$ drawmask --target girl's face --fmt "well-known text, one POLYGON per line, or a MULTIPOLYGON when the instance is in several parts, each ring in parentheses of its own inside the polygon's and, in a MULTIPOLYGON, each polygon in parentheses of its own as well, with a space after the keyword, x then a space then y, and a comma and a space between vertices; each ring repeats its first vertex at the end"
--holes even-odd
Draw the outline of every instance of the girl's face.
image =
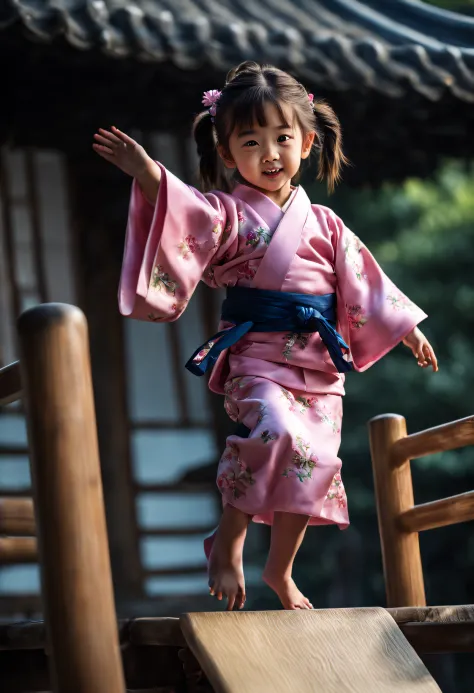
POLYGON ((280 114, 274 104, 268 103, 264 108, 266 125, 261 127, 256 121, 249 129, 234 129, 229 140, 229 152, 225 153, 220 145, 219 152, 227 168, 236 168, 245 181, 266 195, 280 206, 284 205, 291 193, 291 181, 298 171, 302 160, 309 157, 316 133, 312 132, 304 135, 294 116, 292 109, 286 104, 281 104, 286 123, 282 122, 280 114))

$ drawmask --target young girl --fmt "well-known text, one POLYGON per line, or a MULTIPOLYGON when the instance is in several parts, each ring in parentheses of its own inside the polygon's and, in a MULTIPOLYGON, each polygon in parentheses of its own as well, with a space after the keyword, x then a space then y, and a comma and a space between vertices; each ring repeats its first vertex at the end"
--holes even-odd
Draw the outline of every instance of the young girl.
POLYGON ((364 371, 401 341, 411 349, 420 366, 438 369, 434 351, 416 325, 427 316, 391 283, 364 245, 327 206, 312 205, 303 189, 295 184, 302 164, 316 148, 319 152, 319 179, 326 179, 332 191, 344 162, 338 118, 327 104, 318 102, 292 77, 276 68, 247 61, 229 73, 223 91, 205 91, 203 103, 207 108, 195 118, 194 129, 204 193, 182 183, 161 165, 152 160, 140 145, 118 129, 98 131, 93 147, 100 156, 134 177, 119 296, 121 314, 148 321, 175 321, 183 312, 201 278, 211 287, 228 287, 219 333, 198 349, 186 366, 198 375, 214 365, 208 386, 225 397, 225 411, 239 424, 238 435, 230 435, 219 465, 217 483, 223 498, 223 513, 217 532, 204 543, 209 561, 209 594, 227 598, 227 609, 242 608, 246 597, 241 553, 250 519, 272 525, 271 544, 263 578, 278 595, 285 610, 313 608, 292 580, 292 565, 308 524, 348 526, 347 500, 340 472, 339 450, 345 371, 364 371))

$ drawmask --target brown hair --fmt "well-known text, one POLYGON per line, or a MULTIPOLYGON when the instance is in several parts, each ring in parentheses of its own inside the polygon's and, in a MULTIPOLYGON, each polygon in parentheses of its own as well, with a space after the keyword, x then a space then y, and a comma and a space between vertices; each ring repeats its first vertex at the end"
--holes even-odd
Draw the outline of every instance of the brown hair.
POLYGON ((194 122, 193 131, 200 160, 200 170, 201 182, 204 190, 217 189, 229 191, 230 187, 217 148, 219 142, 226 152, 229 147, 229 138, 235 127, 249 127, 256 121, 261 126, 266 126, 264 104, 271 103, 276 107, 285 122, 281 103, 289 104, 293 107, 296 119, 304 134, 311 132, 316 132, 314 147, 320 154, 317 179, 321 181, 326 180, 330 193, 334 190, 335 184, 340 181, 342 165, 349 164, 342 150, 342 135, 339 120, 330 106, 322 101, 310 102, 306 89, 295 79, 284 71, 269 65, 260 65, 251 61, 247 61, 230 71, 216 107, 216 113, 213 119, 208 109, 197 115, 194 122))

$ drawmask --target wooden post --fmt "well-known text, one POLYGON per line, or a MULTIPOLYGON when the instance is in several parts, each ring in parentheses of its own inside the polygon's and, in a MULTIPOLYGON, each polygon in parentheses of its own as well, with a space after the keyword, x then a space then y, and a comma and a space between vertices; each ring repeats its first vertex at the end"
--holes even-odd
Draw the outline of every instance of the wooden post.
POLYGON ((400 514, 414 506, 414 499, 410 464, 410 460, 398 461, 395 465, 391 452, 394 443, 407 435, 406 422, 402 416, 389 414, 376 417, 369 422, 370 444, 376 495, 379 530, 381 541, 387 600, 387 607, 425 606, 426 602, 418 533, 411 533, 403 531, 397 522, 400 514))
POLYGON ((52 679, 54 693, 124 693, 125 689, 119 645, 106 531, 88 345, 87 323, 82 312, 77 308, 63 304, 44 304, 26 311, 18 320, 22 382, 25 389, 32 476, 46 623, 52 655, 52 679))

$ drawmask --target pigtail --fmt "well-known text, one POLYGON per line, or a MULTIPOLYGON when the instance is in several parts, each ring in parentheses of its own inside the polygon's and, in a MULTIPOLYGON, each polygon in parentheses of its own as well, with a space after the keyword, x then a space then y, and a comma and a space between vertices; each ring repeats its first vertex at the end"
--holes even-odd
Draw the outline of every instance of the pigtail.
POLYGON ((345 156, 342 149, 342 135, 340 123, 333 109, 325 102, 320 101, 313 104, 317 127, 317 135, 319 139, 320 149, 320 158, 317 179, 320 181, 327 180, 327 184, 329 192, 333 192, 336 184, 341 180, 341 170, 343 166, 349 165, 349 161, 345 156))
POLYGON ((211 115, 207 109, 196 116, 193 126, 193 134, 196 142, 199 159, 199 168, 201 184, 204 192, 207 192, 213 189, 218 189, 225 192, 229 192, 229 184, 217 150, 217 141, 211 115))

